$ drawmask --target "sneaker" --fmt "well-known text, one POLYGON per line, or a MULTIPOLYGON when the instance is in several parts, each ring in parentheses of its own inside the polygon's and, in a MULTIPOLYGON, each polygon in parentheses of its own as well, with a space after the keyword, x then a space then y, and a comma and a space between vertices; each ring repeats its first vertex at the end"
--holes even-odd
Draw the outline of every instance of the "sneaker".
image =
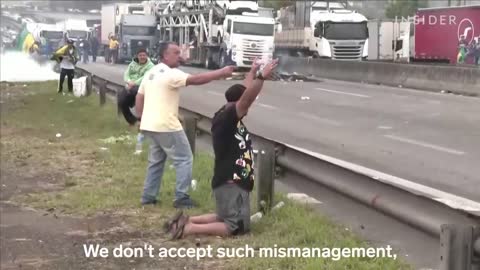
POLYGON ((149 201, 143 201, 142 199, 141 204, 142 206, 149 205, 155 205, 159 202, 157 200, 149 201))
POLYGON ((189 198, 182 198, 184 199, 176 200, 174 201, 173 206, 178 209, 188 209, 196 207, 197 205, 194 201, 189 198))
POLYGON ((63 93, 63 91, 59 89, 57 89, 57 93, 63 93))

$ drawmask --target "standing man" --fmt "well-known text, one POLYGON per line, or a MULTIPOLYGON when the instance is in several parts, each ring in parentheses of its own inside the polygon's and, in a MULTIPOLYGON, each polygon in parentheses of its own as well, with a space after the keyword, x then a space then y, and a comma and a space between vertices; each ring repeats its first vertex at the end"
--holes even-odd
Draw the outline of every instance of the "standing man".
POLYGON ((118 55, 118 51, 119 43, 116 38, 116 36, 112 36, 110 40, 109 47, 110 54, 111 60, 111 64, 113 64, 117 63, 118 55))
POLYGON ((142 205, 156 203, 163 175, 166 158, 171 158, 176 171, 176 186, 174 208, 191 208, 195 206, 187 193, 191 184, 192 176, 193 155, 186 135, 178 118, 179 104, 179 88, 191 85, 202 85, 211 81, 231 76, 234 68, 230 66, 214 71, 194 75, 190 75, 178 69, 182 60, 179 46, 172 42, 161 44, 159 51, 159 55, 161 62, 146 73, 136 96, 136 111, 141 120, 140 128, 147 138, 151 138, 150 151, 148 161, 148 165, 143 194, 141 200, 142 205))
POLYGON ((63 85, 66 75, 68 78, 68 92, 73 92, 73 84, 74 72, 75 66, 78 60, 78 56, 77 51, 74 45, 74 41, 68 38, 66 45, 59 49, 53 54, 52 59, 60 63, 61 72, 60 73, 60 79, 58 89, 58 93, 63 93, 63 85))
POLYGON ((126 84, 125 90, 120 92, 118 103, 124 116, 126 120, 130 125, 134 125, 136 123, 137 119, 129 109, 135 107, 135 100, 139 87, 146 72, 151 69, 154 65, 151 61, 145 49, 142 48, 138 50, 135 58, 133 58, 127 69, 124 74, 124 80, 126 84))
POLYGON ((88 39, 81 39, 80 42, 82 58, 83 63, 85 64, 89 62, 90 44, 90 43, 88 39))
POLYGON ((251 137, 242 120, 262 89, 264 80, 271 77, 278 61, 267 63, 262 72, 259 72, 259 64, 254 63, 243 84, 236 84, 232 86, 225 92, 226 104, 217 111, 213 119, 211 128, 215 158, 214 175, 212 181, 212 187, 216 203, 216 213, 190 217, 182 214, 177 215, 171 222, 166 224, 166 228, 171 234, 173 239, 179 239, 187 235, 198 234, 222 236, 239 235, 250 232, 250 193, 253 189, 254 183, 254 174, 253 151, 251 137))
POLYGON ((90 44, 92 56, 92 61, 95 62, 96 62, 97 54, 98 54, 99 42, 96 36, 96 30, 92 35, 90 39, 90 44))

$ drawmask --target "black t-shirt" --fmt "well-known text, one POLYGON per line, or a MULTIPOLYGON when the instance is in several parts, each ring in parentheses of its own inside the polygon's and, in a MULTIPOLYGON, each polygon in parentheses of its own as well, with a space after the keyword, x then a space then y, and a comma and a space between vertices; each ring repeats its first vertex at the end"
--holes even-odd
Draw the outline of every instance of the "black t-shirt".
POLYGON ((252 144, 248 130, 240 119, 238 119, 235 103, 228 103, 219 110, 215 115, 213 119, 211 128, 213 141, 213 146, 215 154, 215 162, 214 175, 212 181, 212 189, 222 185, 231 179, 242 188, 248 191, 252 191, 254 184, 253 153, 252 144))

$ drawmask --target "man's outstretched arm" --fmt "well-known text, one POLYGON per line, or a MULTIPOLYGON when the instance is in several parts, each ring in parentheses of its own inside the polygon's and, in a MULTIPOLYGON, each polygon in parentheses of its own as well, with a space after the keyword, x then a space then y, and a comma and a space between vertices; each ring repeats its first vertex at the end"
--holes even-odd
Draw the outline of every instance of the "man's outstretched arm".
POLYGON ((197 74, 188 76, 186 83, 187 87, 189 85, 202 85, 210 82, 214 80, 223 79, 221 78, 229 77, 233 74, 234 66, 228 66, 214 71, 213 71, 197 74))

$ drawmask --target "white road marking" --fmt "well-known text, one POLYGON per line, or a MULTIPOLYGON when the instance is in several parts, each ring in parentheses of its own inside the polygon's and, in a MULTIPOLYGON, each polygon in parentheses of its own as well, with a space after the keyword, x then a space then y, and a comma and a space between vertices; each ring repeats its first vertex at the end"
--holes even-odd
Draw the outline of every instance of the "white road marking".
POLYGON ((222 96, 222 97, 225 96, 221 93, 216 92, 212 91, 208 91, 206 92, 213 95, 222 96))
POLYGON ((341 126, 344 125, 340 122, 326 118, 319 117, 315 115, 303 112, 300 112, 299 114, 304 117, 312 120, 327 124, 335 126, 341 126))
POLYGON ((449 193, 430 187, 405 179, 381 172, 339 159, 314 152, 306 149, 283 143, 285 145, 289 147, 312 156, 333 164, 358 173, 384 183, 413 193, 414 194, 426 197, 455 209, 459 209, 470 213, 477 216, 480 216, 480 202, 475 201, 449 193))
POLYGON ((262 107, 265 108, 273 110, 279 109, 277 107, 262 103, 256 103, 257 105, 262 107))
POLYGON ((379 126, 376 128, 380 129, 389 130, 393 128, 394 127, 388 126, 379 126))
POLYGON ((321 91, 329 92, 333 93, 346 95, 358 97, 365 98, 370 98, 370 96, 359 94, 347 92, 340 91, 327 89, 321 88, 314 88, 321 91))
POLYGON ((393 135, 383 135, 386 137, 390 139, 406 143, 408 143, 420 146, 427 148, 430 148, 435 150, 444 152, 457 155, 463 155, 466 153, 465 152, 445 147, 432 144, 415 140, 402 137, 393 135))
POLYGON ((311 197, 304 193, 288 193, 287 196, 287 198, 292 200, 298 202, 306 204, 321 204, 323 203, 319 201, 312 197, 311 197))

